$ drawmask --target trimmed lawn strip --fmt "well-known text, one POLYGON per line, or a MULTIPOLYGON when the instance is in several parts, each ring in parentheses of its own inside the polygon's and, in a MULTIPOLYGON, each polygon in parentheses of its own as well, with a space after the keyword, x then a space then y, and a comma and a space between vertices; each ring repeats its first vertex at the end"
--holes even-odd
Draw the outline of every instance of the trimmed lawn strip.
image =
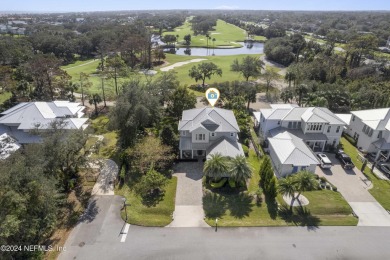
MULTIPOLYGON (((177 179, 174 175, 168 182, 165 188, 165 193, 162 201, 159 202, 156 206, 148 207, 143 204, 141 198, 132 190, 126 185, 121 188, 117 188, 115 194, 123 196, 128 200, 126 202, 131 204, 131 206, 127 206, 128 223, 136 225, 145 226, 158 226, 162 227, 168 225, 172 220, 172 215, 174 211, 175 206, 175 202, 177 179)), ((125 213, 123 210, 121 213, 122 218, 125 219, 125 213)))
POLYGON ((251 192, 255 192, 258 190, 259 186, 260 177, 259 172, 260 166, 262 162, 262 159, 259 160, 254 150, 253 149, 249 149, 249 155, 247 158, 247 162, 251 165, 252 169, 252 176, 250 180, 249 179, 248 191, 251 192))
MULTIPOLYGON (((371 173, 371 169, 368 167, 366 167, 363 173, 367 176, 368 179, 372 182, 373 186, 372 188, 368 190, 373 197, 381 204, 381 206, 387 210, 390 210, 390 181, 379 179, 375 174, 371 173)), ((343 137, 341 139, 341 143, 345 152, 350 156, 353 162, 358 169, 361 169, 362 163, 358 158, 358 153, 357 148, 352 145, 348 140, 343 137)))

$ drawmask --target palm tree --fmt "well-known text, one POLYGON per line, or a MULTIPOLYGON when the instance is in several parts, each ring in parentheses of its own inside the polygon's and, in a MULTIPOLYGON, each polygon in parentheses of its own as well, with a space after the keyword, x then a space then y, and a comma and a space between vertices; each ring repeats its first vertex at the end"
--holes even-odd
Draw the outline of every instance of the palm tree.
POLYGON ((301 84, 295 88, 295 93, 298 97, 298 105, 300 106, 302 105, 302 101, 304 97, 308 92, 308 88, 307 85, 303 84, 301 84))
POLYGON ((292 211, 293 202, 295 201, 296 184, 294 178, 290 176, 289 177, 280 179, 279 182, 278 187, 278 191, 284 195, 287 196, 291 197, 290 207, 290 211, 292 211))
POLYGON ((299 171, 294 177, 295 184, 296 186, 296 191, 298 192, 298 196, 297 194, 296 198, 299 202, 299 196, 300 196, 302 192, 307 191, 313 190, 317 188, 318 187, 318 183, 315 178, 314 174, 308 171, 299 171))
POLYGON ((244 182, 252 176, 252 171, 251 167, 247 162, 245 156, 241 155, 237 155, 236 157, 230 159, 229 162, 229 172, 231 176, 236 182, 244 182))
POLYGON ((295 80, 295 74, 293 72, 289 71, 287 71, 285 75, 285 79, 289 84, 289 88, 291 88, 291 82, 295 80))
POLYGON ((203 170, 206 176, 216 179, 218 179, 222 177, 228 173, 228 162, 227 158, 223 156, 219 153, 214 154, 210 155, 210 158, 206 161, 204 165, 203 170))
POLYGON ((97 103, 98 104, 102 102, 102 99, 99 94, 93 94, 89 101, 89 102, 92 106, 93 103, 95 107, 95 115, 98 115, 97 103))

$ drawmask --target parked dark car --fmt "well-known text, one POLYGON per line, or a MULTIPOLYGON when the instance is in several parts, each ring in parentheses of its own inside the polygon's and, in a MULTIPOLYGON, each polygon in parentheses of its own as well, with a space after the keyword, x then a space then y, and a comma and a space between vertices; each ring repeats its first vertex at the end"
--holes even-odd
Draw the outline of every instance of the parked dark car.
POLYGON ((389 178, 390 178, 390 163, 381 163, 378 165, 380 170, 389 178))
POLYGON ((353 169, 354 167, 354 165, 349 155, 347 155, 342 149, 338 150, 336 154, 336 158, 338 158, 340 160, 341 164, 344 169, 353 169))

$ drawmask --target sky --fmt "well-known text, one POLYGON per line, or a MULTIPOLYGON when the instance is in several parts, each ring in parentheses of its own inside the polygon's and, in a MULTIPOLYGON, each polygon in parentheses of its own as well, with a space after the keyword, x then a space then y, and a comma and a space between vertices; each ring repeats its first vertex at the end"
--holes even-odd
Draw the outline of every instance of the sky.
POLYGON ((220 9, 263 10, 329 10, 333 11, 342 10, 390 10, 390 0, 179 0, 181 1, 173 0, 118 0, 1 0, 0 11, 59 12, 106 11, 127 10, 186 9, 220 9))

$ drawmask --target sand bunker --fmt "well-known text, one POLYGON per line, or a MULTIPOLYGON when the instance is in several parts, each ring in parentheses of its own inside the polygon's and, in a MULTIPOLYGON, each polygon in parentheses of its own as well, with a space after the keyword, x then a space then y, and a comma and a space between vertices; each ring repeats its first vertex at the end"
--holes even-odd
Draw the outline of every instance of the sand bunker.
POLYGON ((173 69, 177 67, 181 67, 181 66, 195 62, 200 62, 208 59, 192 59, 192 60, 180 62, 178 62, 169 66, 161 68, 160 70, 165 72, 173 69))

